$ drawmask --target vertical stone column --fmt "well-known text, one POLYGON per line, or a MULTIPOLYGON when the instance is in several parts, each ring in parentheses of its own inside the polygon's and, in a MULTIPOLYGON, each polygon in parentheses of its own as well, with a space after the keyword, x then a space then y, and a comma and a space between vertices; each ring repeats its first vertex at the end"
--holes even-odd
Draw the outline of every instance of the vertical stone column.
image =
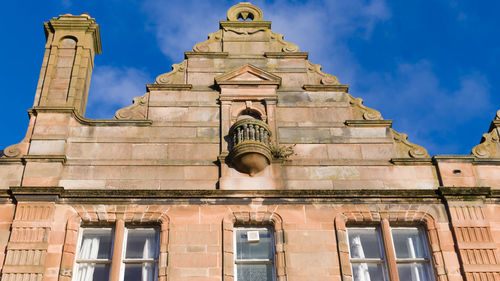
POLYGON ((484 205, 484 199, 488 192, 483 188, 454 188, 444 189, 441 190, 448 204, 449 212, 462 269, 466 281, 496 281, 500 276, 500 256, 496 247, 491 230, 489 219, 485 216, 484 205))
POLYGON ((80 114, 84 116, 90 82, 91 74, 94 64, 94 55, 101 53, 101 48, 99 27, 89 15, 85 14, 77 16, 66 14, 53 19, 44 24, 47 41, 45 48, 45 52, 35 98, 34 106, 35 108, 40 106, 53 108, 68 107, 74 108, 80 114))
MULTIPOLYGON (((49 236, 53 219, 55 206, 55 202, 29 202, 18 202, 14 220, 12 224, 12 232, 7 247, 7 252, 4 267, 2 273, 2 281, 31 281, 52 280, 49 278, 44 278, 45 269, 47 265, 48 257, 47 253, 49 244, 49 236)), ((52 279, 57 281, 57 275, 52 279)))

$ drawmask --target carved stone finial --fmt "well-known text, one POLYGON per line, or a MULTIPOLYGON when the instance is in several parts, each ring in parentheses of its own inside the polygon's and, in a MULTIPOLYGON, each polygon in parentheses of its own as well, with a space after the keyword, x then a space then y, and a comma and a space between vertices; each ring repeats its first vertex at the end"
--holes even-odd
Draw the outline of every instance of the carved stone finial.
POLYGON ((401 133, 396 132, 395 130, 391 129, 392 135, 393 133, 393 138, 396 144, 396 152, 398 158, 429 158, 430 156, 425 148, 421 146, 411 143, 406 139, 408 138, 407 134, 401 133))
POLYGON ((374 109, 369 108, 363 105, 363 99, 359 98, 355 98, 348 94, 349 100, 350 98, 349 102, 353 107, 353 111, 355 120, 383 120, 383 119, 380 112, 374 109))
POLYGON ((498 110, 496 114, 495 120, 500 120, 500 110, 498 110))
POLYGON ((123 120, 121 119, 131 120, 135 120, 146 119, 148 100, 149 102, 149 93, 147 93, 141 97, 137 97, 133 98, 133 104, 127 107, 118 110, 115 114, 115 115, 114 119, 123 120))
POLYGON ((245 22, 248 18, 249 19, 253 21, 263 21, 263 14, 261 10, 257 7, 253 5, 249 2, 242 2, 238 4, 233 6, 228 10, 227 15, 227 20, 230 21, 237 21, 242 18, 245 22))
POLYGON ((155 83, 158 84, 185 84, 185 78, 186 66, 187 62, 185 59, 184 61, 178 64, 173 64, 172 67, 172 71, 159 75, 156 79, 155 83))
POLYGON ((494 129, 488 133, 483 134, 482 139, 480 144, 476 146, 472 150, 472 155, 479 158, 496 158, 500 157, 499 152, 498 146, 500 145, 499 137, 497 129, 494 129))

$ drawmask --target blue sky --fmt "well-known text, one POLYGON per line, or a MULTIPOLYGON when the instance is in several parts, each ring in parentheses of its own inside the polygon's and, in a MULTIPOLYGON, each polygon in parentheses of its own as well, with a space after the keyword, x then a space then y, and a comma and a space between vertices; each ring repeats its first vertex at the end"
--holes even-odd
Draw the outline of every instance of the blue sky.
MULTIPOLYGON (((272 1, 251 1, 263 10, 264 18, 273 22, 273 31, 285 34, 285 40, 298 44, 302 51, 308 51, 311 62, 323 65, 323 71, 337 76, 342 84, 350 84, 350 94, 363 98, 366 106, 379 110, 384 118, 394 120, 393 129, 409 134, 409 141, 422 145, 432 154, 469 154, 472 147, 479 143, 482 134, 486 132, 500 105, 500 76, 497 69, 500 64, 500 1, 419 0, 335 0, 290 1, 276 0, 272 1)), ((225 19, 227 9, 238 1, 94 0, 62 0, 58 1, 7 1, 0 12, 4 25, 0 50, 1 59, 0 78, 4 105, 0 113, 2 128, 0 136, 0 149, 20 141, 25 135, 28 123, 26 110, 32 106, 43 55, 45 42, 42 23, 61 14, 87 12, 100 24, 103 52, 96 57, 86 117, 91 118, 112 118, 116 110, 130 104, 133 97, 142 95, 145 91, 145 83, 152 83, 157 75, 170 71, 172 64, 182 61, 184 51, 191 50, 195 43, 206 40, 207 34, 218 30, 218 21, 225 19)))

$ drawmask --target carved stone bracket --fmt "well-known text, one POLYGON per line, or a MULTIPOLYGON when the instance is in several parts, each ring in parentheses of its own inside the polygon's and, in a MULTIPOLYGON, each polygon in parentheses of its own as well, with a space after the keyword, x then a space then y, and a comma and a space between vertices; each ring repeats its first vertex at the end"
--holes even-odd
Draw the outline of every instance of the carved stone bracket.
POLYGON ((363 99, 359 98, 355 98, 350 95, 348 95, 350 105, 353 107, 353 112, 355 120, 381 120, 383 119, 380 112, 374 109, 369 108, 363 105, 363 99))
POLYGON ((309 83, 315 85, 315 84, 330 85, 340 85, 340 84, 337 77, 333 76, 333 75, 322 72, 322 66, 317 64, 312 64, 311 62, 307 61, 307 70, 309 79, 309 83))
POLYGON ((282 47, 280 51, 285 52, 300 52, 300 51, 299 47, 295 44, 285 41, 283 37, 283 34, 274 33, 273 31, 269 30, 268 29, 270 39, 273 40, 274 40, 282 47))
POLYGON ((114 120, 115 119, 119 119, 134 120, 147 119, 147 110, 149 99, 149 93, 147 93, 142 96, 133 98, 133 104, 127 107, 118 110, 115 114, 114 120))
POLYGON ((195 52, 220 52, 222 51, 221 44, 222 34, 222 30, 220 30, 214 33, 210 33, 208 36, 208 40, 198 43, 194 45, 193 50, 195 52))
POLYGON ((186 83, 185 78, 186 74, 187 62, 185 59, 184 61, 178 64, 173 64, 172 67, 172 71, 159 75, 156 79, 155 83, 158 84, 184 84, 186 83))
POLYGON ((429 158, 430 156, 425 148, 421 146, 411 143, 406 139, 408 138, 407 134, 401 133, 396 132, 395 130, 391 129, 392 134, 396 145, 396 150, 397 158, 429 158))

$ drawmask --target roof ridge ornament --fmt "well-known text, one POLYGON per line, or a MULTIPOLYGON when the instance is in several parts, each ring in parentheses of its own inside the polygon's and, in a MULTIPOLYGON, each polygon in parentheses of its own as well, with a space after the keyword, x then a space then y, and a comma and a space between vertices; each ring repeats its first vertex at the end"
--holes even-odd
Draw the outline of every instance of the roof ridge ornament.
POLYGON ((230 21, 239 21, 239 19, 241 19, 246 22, 248 18, 251 21, 263 21, 263 15, 262 11, 258 7, 254 5, 249 2, 241 2, 236 5, 233 6, 228 10, 227 15, 227 20, 230 21))

